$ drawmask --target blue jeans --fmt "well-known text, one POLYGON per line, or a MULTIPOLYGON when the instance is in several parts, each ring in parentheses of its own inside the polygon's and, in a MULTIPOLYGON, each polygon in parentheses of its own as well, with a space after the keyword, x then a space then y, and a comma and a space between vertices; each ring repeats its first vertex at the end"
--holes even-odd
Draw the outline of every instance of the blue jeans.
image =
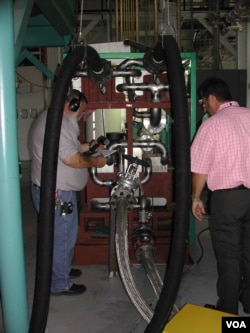
MULTIPOLYGON (((58 292, 68 290, 73 284, 69 277, 69 273, 71 269, 71 264, 73 256, 74 247, 76 242, 78 227, 78 214, 76 192, 74 191, 65 191, 57 190, 57 198, 64 202, 71 202, 73 205, 73 212, 64 216, 60 216, 60 207, 55 207, 54 234, 53 261, 52 273, 52 277, 51 292, 58 292)), ((40 202, 40 189, 32 183, 31 190, 33 202, 38 213, 39 212, 40 202)))

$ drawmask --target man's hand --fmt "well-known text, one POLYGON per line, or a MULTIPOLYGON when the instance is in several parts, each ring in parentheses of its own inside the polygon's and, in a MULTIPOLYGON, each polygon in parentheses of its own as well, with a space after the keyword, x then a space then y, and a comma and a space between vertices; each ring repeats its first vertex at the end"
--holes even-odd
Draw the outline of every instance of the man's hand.
POLYGON ((90 162, 92 167, 102 168, 102 167, 106 165, 107 161, 107 158, 102 156, 97 156, 99 157, 90 157, 90 162))
POLYGON ((67 166, 75 168, 83 168, 96 167, 100 168, 104 166, 107 162, 107 158, 102 156, 94 157, 89 156, 85 156, 84 153, 77 152, 77 153, 70 157, 62 161, 67 165, 67 166))
POLYGON ((192 212, 195 217, 197 220, 202 221, 204 213, 205 215, 206 213, 206 212, 202 201, 200 200, 198 201, 192 201, 192 212))

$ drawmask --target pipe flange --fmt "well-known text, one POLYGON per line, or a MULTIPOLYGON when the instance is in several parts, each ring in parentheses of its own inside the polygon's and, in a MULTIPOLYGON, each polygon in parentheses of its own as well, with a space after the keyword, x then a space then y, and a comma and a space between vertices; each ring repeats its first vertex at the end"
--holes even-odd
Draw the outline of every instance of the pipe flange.
POLYGON ((96 72, 92 70, 88 65, 87 70, 87 74, 90 80, 96 83, 102 84, 107 82, 111 80, 113 76, 113 69, 111 65, 111 62, 106 60, 107 59, 102 59, 103 68, 102 69, 100 72, 96 72))
POLYGON ((157 257, 157 248, 150 244, 143 244, 143 245, 137 248, 135 252, 136 260, 139 262, 141 262, 146 259, 155 261, 157 257))
POLYGON ((144 55, 143 60, 143 64, 145 68, 149 73, 156 74, 160 74, 165 71, 166 71, 166 65, 165 61, 163 61, 157 62, 154 58, 153 56, 154 52, 153 50, 148 50, 144 55))
POLYGON ((134 197, 131 191, 127 190, 123 188, 121 189, 117 187, 116 187, 113 189, 114 191, 111 196, 110 203, 111 207, 114 209, 115 209, 117 201, 123 199, 121 200, 125 200, 127 205, 127 208, 132 209, 133 209, 134 203, 134 197))

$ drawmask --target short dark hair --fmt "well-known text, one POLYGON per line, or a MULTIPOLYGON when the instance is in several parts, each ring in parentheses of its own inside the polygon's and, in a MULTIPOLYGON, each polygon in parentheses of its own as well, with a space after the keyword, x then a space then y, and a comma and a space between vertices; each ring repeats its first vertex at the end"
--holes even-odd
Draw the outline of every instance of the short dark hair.
POLYGON ((210 95, 214 95, 217 99, 217 100, 221 102, 226 101, 230 101, 232 100, 232 96, 229 87, 227 83, 221 79, 216 77, 210 77, 205 80, 199 87, 197 93, 198 91, 199 98, 206 98, 210 95))
POLYGON ((73 99, 79 99, 81 103, 82 102, 85 102, 87 105, 88 101, 86 97, 83 92, 80 91, 76 89, 71 89, 68 93, 66 97, 66 102, 70 102, 73 99))

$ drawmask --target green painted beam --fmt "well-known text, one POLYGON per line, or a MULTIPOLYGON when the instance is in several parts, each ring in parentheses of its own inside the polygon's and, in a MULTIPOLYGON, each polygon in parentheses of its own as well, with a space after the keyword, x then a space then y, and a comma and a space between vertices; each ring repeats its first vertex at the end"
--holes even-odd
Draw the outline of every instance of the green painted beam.
POLYGON ((54 1, 48 0, 35 0, 35 3, 39 8, 50 23, 61 36, 65 35, 70 34, 74 35, 76 33, 77 21, 76 16, 73 10, 73 0, 52 0, 54 1))
POLYGON ((15 46, 15 56, 17 57, 21 50, 23 45, 23 42, 25 35, 31 12, 34 0, 20 0, 14 2, 14 26, 15 46))
MULTIPOLYGON (((26 47, 67 47, 67 45, 65 45, 65 40, 64 36, 61 36, 53 27, 49 26, 45 27, 29 27, 26 32, 25 38, 23 42, 23 46, 26 47)), ((71 35, 67 35, 69 36, 68 41, 72 39, 71 35)))
POLYGON ((53 81, 55 77, 55 75, 43 64, 31 53, 26 49, 27 50, 22 51, 22 52, 19 56, 16 61, 16 66, 20 65, 24 59, 27 59, 36 67, 46 76, 51 80, 53 81))

